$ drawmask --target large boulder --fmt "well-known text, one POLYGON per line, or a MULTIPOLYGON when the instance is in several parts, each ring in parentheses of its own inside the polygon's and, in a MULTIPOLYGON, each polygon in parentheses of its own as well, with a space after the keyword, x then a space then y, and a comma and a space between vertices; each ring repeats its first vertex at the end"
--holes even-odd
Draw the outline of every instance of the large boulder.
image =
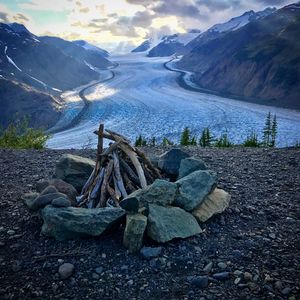
POLYGON ((56 165, 55 172, 55 178, 61 179, 70 184, 73 185, 78 192, 81 192, 81 190, 88 179, 94 168, 95 164, 93 160, 87 158, 69 154, 64 154, 60 159, 56 165))
POLYGON ((183 151, 179 149, 174 148, 164 153, 159 157, 158 166, 160 169, 173 179, 173 178, 176 179, 178 175, 180 166, 181 160, 186 158, 190 156, 190 155, 183 151))
POLYGON ((42 228, 42 233, 48 236, 54 237, 58 240, 76 239, 91 236, 98 236, 122 220, 125 214, 125 211, 119 208, 99 208, 91 209, 70 207, 64 208, 59 208, 48 205, 40 212, 44 222, 42 228))
MULTIPOLYGON (((131 194, 120 203, 121 207, 125 208, 129 206, 124 204, 130 203, 135 204, 137 199, 138 204, 139 202, 139 208, 144 207, 148 208, 148 205, 152 203, 157 204, 164 206, 167 205, 172 204, 175 199, 176 192, 177 188, 176 184, 165 180, 157 179, 152 184, 148 186, 144 189, 140 189, 136 191, 131 194)), ((134 209, 130 211, 135 211, 134 209)), ((130 210, 129 208, 126 210, 130 210)))
POLYGON ((194 216, 180 208, 176 207, 164 207, 150 203, 149 208, 148 222, 147 229, 147 233, 154 241, 161 242, 167 242, 175 238, 185 238, 201 233, 202 231, 194 216))
POLYGON ((26 193, 21 196, 21 200, 23 200, 26 206, 30 209, 30 206, 31 208, 35 200, 40 194, 35 192, 28 192, 30 193, 26 193))
POLYGON ((60 179, 54 178, 56 179, 51 179, 38 181, 36 185, 36 189, 38 192, 42 192, 44 189, 50 185, 53 186, 60 192, 67 195, 68 199, 71 201, 72 205, 76 205, 76 196, 78 196, 78 194, 74 186, 60 179))
POLYGON ((143 238, 147 223, 147 217, 141 214, 128 214, 126 217, 126 225, 123 238, 123 245, 128 249, 130 253, 134 253, 139 251, 142 246, 143 238))
POLYGON ((205 222, 210 218, 216 214, 219 214, 223 212, 229 205, 229 203, 231 198, 230 194, 223 190, 218 188, 216 188, 213 192, 206 197, 203 202, 192 211, 192 213, 199 222, 205 222))
POLYGON ((205 164, 202 160, 192 157, 189 157, 182 160, 181 161, 179 171, 178 179, 180 179, 190 174, 195 171, 200 170, 207 170, 207 168, 205 164))
POLYGON ((217 175, 213 172, 209 170, 199 170, 201 171, 196 171, 176 181, 178 187, 178 191, 173 205, 178 206, 182 208, 187 211, 191 211, 197 207, 205 198, 215 188, 217 184, 217 175))

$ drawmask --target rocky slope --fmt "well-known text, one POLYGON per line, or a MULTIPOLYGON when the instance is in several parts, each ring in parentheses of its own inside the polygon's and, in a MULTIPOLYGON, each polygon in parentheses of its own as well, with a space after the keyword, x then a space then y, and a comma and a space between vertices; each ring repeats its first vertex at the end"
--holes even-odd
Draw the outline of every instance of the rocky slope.
POLYGON ((66 55, 73 58, 82 63, 88 66, 92 69, 95 67, 98 68, 105 68, 114 65, 104 57, 102 53, 101 54, 97 51, 86 48, 73 42, 70 42, 60 38, 56 37, 48 36, 40 37, 38 38, 47 45, 52 45, 60 50, 66 55))
POLYGON ((205 89, 217 91, 225 95, 261 99, 260 103, 299 109, 300 105, 300 87, 299 83, 300 73, 300 45, 298 37, 300 33, 300 3, 287 6, 264 18, 254 21, 239 29, 195 47, 189 54, 185 55, 178 64, 180 68, 195 72, 194 81, 205 89))
POLYGON ((13 81, 0 78, 0 126, 5 128, 8 124, 17 119, 23 119, 24 117, 28 117, 30 122, 29 125, 35 128, 47 128, 53 126, 58 120, 60 116, 60 112, 62 105, 59 98, 46 94, 34 89, 30 86, 13 81))
MULTIPOLYGON (((71 153, 93 158, 96 150, 30 151, 0 150, 0 263, 2 271, 0 275, 0 297, 4 299, 46 299, 50 298, 79 299, 83 298, 98 299, 177 299, 297 299, 300 293, 299 252, 298 248, 300 235, 299 226, 300 149, 204 149, 195 147, 185 149, 190 153, 203 159, 207 165, 218 173, 220 187, 230 192, 232 198, 228 211, 201 226, 204 232, 198 236, 183 240, 176 240, 160 246, 147 239, 146 243, 155 249, 144 249, 140 255, 130 255, 122 245, 122 228, 115 234, 108 233, 103 239, 87 239, 79 241, 58 242, 40 235, 41 223, 39 217, 29 214, 19 197, 24 193, 34 189, 37 181, 53 175, 55 163, 63 153, 71 153)), ((166 149, 148 148, 147 153, 161 153, 166 149)))
POLYGON ((8 79, 15 80, 22 82, 42 90, 51 92, 59 90, 67 90, 82 85, 99 78, 99 74, 93 70, 83 62, 75 59, 65 54, 55 46, 49 45, 39 40, 39 38, 29 32, 24 26, 19 24, 11 26, 6 24, 0 23, 0 75, 8 79))

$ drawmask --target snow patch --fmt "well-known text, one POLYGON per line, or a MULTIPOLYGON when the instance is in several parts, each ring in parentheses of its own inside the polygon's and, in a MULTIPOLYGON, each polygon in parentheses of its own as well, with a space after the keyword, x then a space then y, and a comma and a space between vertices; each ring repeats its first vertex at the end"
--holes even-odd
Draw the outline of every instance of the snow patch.
POLYGON ((7 51, 8 47, 6 46, 5 45, 4 54, 5 54, 7 59, 8 59, 9 63, 10 63, 21 72, 23 71, 15 64, 15 62, 7 55, 7 51))

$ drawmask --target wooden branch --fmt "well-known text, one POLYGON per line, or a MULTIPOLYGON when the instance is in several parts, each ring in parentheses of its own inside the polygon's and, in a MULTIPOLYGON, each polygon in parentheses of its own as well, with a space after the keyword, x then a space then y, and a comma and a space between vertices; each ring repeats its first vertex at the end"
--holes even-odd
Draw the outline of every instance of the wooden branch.
POLYGON ((122 195, 117 184, 117 180, 114 174, 113 177, 114 187, 116 195, 116 196, 118 200, 119 201, 122 195))
MULTIPOLYGON (((123 176, 126 187, 129 192, 129 194, 130 194, 136 190, 136 189, 130 180, 127 174, 125 173, 124 172, 123 176)), ((138 189, 141 187, 136 188, 138 189)))
POLYGON ((97 207, 105 207, 106 199, 107 186, 109 181, 109 179, 112 173, 113 169, 113 160, 110 160, 106 168, 104 177, 101 188, 100 199, 98 205, 97 203, 97 207))
POLYGON ((128 196, 128 195, 124 186, 124 185, 120 171, 120 167, 119 160, 117 153, 114 151, 112 155, 113 156, 114 168, 114 173, 117 183, 117 185, 121 193, 124 198, 128 196))
POLYGON ((92 208, 96 206, 95 203, 95 201, 99 198, 101 189, 101 185, 104 177, 105 170, 106 169, 102 168, 98 176, 96 177, 95 184, 94 188, 91 191, 88 198, 87 205, 88 208, 92 208))
POLYGON ((97 150, 97 157, 99 160, 101 153, 102 155, 103 149, 103 136, 104 128, 104 124, 100 124, 99 129, 98 141, 97 150))
POLYGON ((119 201, 118 200, 114 189, 110 187, 109 183, 107 186, 107 190, 110 195, 116 206, 117 207, 121 206, 119 205, 119 201))
POLYGON ((129 165, 124 159, 120 158, 120 165, 123 170, 123 171, 127 173, 130 180, 132 180, 138 187, 140 184, 140 182, 138 177, 129 165))
POLYGON ((90 176, 85 184, 82 189, 81 194, 82 195, 84 195, 86 191, 87 191, 89 187, 92 183, 94 178, 96 166, 95 167, 92 172, 90 176))

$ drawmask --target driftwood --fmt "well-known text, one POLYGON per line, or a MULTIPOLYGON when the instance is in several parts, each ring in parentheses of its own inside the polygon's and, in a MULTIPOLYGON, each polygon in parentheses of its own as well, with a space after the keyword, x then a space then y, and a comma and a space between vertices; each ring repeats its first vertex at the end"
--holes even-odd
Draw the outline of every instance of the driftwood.
POLYGON ((96 161, 95 167, 89 178, 82 189, 81 194, 77 199, 80 206, 91 208, 99 208, 109 206, 118 207, 120 201, 136 190, 141 188, 145 188, 156 179, 161 177, 159 170, 154 167, 150 161, 142 151, 131 145, 129 140, 120 134, 108 129, 104 129, 104 125, 100 123, 99 130, 94 132, 98 137, 96 161), (107 139, 111 141, 108 148, 103 149, 103 139, 107 139))

